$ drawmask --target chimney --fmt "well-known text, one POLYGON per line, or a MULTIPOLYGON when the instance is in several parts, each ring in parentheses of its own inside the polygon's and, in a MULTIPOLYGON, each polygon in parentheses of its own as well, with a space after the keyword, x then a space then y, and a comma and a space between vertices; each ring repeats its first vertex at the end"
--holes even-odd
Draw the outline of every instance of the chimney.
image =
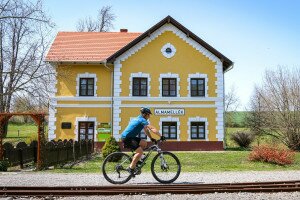
POLYGON ((120 32, 125 33, 129 32, 128 31, 128 29, 120 29, 120 32))

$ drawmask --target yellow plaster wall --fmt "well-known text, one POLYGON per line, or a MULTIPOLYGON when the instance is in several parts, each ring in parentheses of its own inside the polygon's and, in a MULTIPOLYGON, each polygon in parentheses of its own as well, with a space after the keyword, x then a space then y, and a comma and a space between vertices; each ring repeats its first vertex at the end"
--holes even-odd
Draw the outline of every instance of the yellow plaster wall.
POLYGON ((61 140, 68 139, 75 139, 75 135, 74 130, 75 132, 75 127, 76 117, 85 117, 83 116, 92 117, 96 117, 97 121, 97 123, 109 123, 111 119, 110 108, 57 108, 56 119, 57 119, 55 124, 56 126, 55 135, 56 133, 56 139, 63 139, 61 140), (71 129, 61 129, 61 123, 64 122, 69 122, 73 123, 71 129))
MULTIPOLYGON (((208 137, 209 141, 218 141, 216 137, 217 130, 216 129, 216 109, 214 108, 185 108, 185 115, 183 116, 171 116, 174 117, 179 118, 180 124, 180 141, 187 141, 188 137, 188 118, 196 117, 198 116, 202 118, 207 118, 208 122, 209 122, 208 127, 209 132, 208 137)), ((127 126, 130 120, 130 117, 137 117, 139 114, 139 107, 135 108, 121 108, 121 112, 120 117, 122 119, 120 123, 121 128, 120 135, 122 132, 127 126)), ((159 121, 160 123, 160 118, 164 118, 168 116, 159 115, 161 116, 153 115, 152 115, 150 119, 150 124, 154 126, 159 130, 160 130, 159 121)), ((192 140, 192 141, 196 141, 197 140, 192 140)))
POLYGON ((170 31, 166 31, 126 60, 122 62, 122 66, 121 70, 122 74, 121 78, 122 82, 121 89, 121 96, 128 96, 130 91, 128 87, 130 83, 129 78, 131 73, 143 72, 144 73, 149 73, 151 77, 151 83, 150 81, 151 88, 150 93, 152 97, 159 97, 159 78, 160 74, 170 72, 179 74, 180 80, 179 84, 180 86, 180 97, 188 97, 188 92, 187 88, 188 84, 187 77, 188 79, 188 74, 201 73, 208 75, 208 97, 216 97, 216 87, 215 83, 216 79, 215 75, 216 71, 215 66, 216 63, 210 60, 180 38, 170 31), (161 48, 167 43, 171 43, 176 48, 176 52, 173 57, 168 59, 162 55, 161 48))
POLYGON ((56 89, 57 87, 57 92, 56 96, 76 96, 76 83, 77 85, 76 79, 78 74, 82 74, 86 72, 91 73, 93 73, 97 75, 97 96, 111 96, 111 73, 105 66, 101 64, 97 65, 88 65, 70 64, 68 65, 58 65, 56 69, 58 74, 57 78, 57 82, 56 89))

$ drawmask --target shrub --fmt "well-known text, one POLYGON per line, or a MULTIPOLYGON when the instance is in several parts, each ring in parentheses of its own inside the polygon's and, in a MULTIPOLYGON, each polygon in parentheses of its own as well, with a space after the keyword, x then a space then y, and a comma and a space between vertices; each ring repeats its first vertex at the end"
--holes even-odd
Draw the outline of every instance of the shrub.
POLYGON ((259 161, 271 163, 281 165, 286 165, 291 164, 294 162, 295 158, 295 152, 286 149, 280 148, 276 146, 270 147, 272 146, 256 146, 258 147, 254 147, 252 151, 249 155, 249 160, 254 161, 259 161))
POLYGON ((232 140, 238 145, 241 147, 246 148, 248 148, 250 145, 254 140, 254 135, 252 133, 248 132, 237 132, 231 135, 231 140, 232 140))
POLYGON ((9 162, 6 160, 0 160, 0 171, 7 171, 7 169, 9 166, 9 162))
POLYGON ((106 140, 105 144, 102 149, 102 154, 105 159, 109 154, 110 154, 114 152, 120 152, 121 150, 117 142, 114 137, 111 137, 107 139, 106 140))

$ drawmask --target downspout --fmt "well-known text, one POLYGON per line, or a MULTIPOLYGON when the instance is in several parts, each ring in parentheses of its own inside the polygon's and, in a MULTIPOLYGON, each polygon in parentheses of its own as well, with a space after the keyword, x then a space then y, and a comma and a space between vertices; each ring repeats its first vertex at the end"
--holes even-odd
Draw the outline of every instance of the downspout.
POLYGON ((113 107, 114 103, 114 70, 113 70, 107 66, 107 60, 104 60, 103 65, 104 63, 104 65, 111 73, 111 136, 113 136, 113 122, 114 124, 113 120, 114 106, 113 107))

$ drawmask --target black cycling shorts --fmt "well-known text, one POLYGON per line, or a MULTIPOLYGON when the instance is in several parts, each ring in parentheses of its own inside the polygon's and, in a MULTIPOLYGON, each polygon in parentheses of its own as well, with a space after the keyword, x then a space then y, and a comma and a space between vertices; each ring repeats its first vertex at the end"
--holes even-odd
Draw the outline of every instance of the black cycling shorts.
POLYGON ((139 142, 140 144, 141 138, 137 137, 133 137, 135 138, 125 138, 122 140, 124 145, 124 148, 126 148, 130 149, 135 150, 140 147, 139 142))

